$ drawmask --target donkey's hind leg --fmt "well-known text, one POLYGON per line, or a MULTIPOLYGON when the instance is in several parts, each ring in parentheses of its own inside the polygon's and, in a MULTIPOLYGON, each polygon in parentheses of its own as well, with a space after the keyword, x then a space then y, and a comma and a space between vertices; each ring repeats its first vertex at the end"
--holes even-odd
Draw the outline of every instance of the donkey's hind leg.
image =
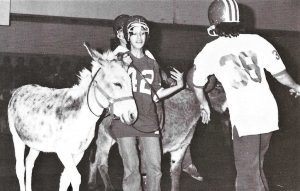
POLYGON ((105 191, 115 190, 111 182, 108 172, 108 161, 109 153, 110 149, 115 142, 111 137, 107 137, 108 139, 103 140, 101 144, 97 146, 96 154, 94 162, 90 162, 89 170, 88 185, 89 190, 95 190, 97 186, 97 181, 96 183, 97 176, 97 172, 99 171, 105 187, 105 191))
POLYGON ((12 139, 13 137, 13 142, 15 151, 16 165, 16 174, 19 182, 20 190, 21 191, 25 191, 25 184, 24 180, 25 172, 24 160, 25 146, 24 142, 16 135, 13 134, 12 139))
POLYGON ((67 191, 68 188, 71 182, 73 190, 74 191, 79 191, 79 187, 81 182, 81 177, 76 167, 77 165, 81 160, 83 156, 84 152, 77 155, 67 155, 64 153, 61 154, 57 153, 58 156, 61 161, 65 167, 61 175, 59 189, 59 191, 67 191))
POLYGON ((186 145, 183 146, 177 150, 173 151, 170 152, 171 156, 171 165, 170 172, 172 185, 171 186, 171 191, 179 191, 180 189, 180 179, 182 168, 182 163, 184 156, 185 153, 188 146, 186 145))
POLYGON ((30 150, 26 158, 26 191, 32 191, 32 186, 31 188, 32 182, 32 170, 34 166, 34 163, 40 152, 41 151, 36 150, 32 148, 30 148, 30 150))
POLYGON ((108 132, 108 130, 110 126, 112 118, 110 117, 106 117, 100 124, 98 132, 98 137, 96 141, 97 148, 95 154, 95 160, 90 162, 89 170, 88 185, 89 190, 95 190, 97 187, 97 172, 99 171, 105 187, 105 191, 109 191, 114 190, 114 188, 111 182, 108 172, 108 164, 109 152, 115 141, 110 135, 108 132))
POLYGON ((105 191, 110 191, 114 190, 114 188, 111 182, 108 172, 108 157, 109 153, 105 153, 104 156, 105 154, 104 158, 102 157, 100 164, 99 163, 97 167, 100 173, 100 174, 105 186, 105 191))

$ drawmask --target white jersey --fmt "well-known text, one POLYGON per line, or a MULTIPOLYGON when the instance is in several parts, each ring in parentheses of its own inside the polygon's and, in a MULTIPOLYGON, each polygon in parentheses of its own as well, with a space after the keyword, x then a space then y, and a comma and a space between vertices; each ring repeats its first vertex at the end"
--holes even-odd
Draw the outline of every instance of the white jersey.
MULTIPOLYGON (((124 53, 128 51, 129 51, 126 47, 119 45, 113 52, 114 55, 117 55, 119 53, 124 53)), ((152 55, 150 51, 146 50, 145 53, 145 55, 154 60, 155 60, 154 56, 152 55)))
POLYGON ((276 102, 271 92, 265 76, 264 68, 274 76, 278 75, 286 69, 280 57, 274 47, 267 41, 258 35, 248 34, 241 34, 237 37, 228 38, 226 37, 221 37, 207 44, 194 60, 195 70, 193 81, 195 86, 205 86, 208 76, 214 74, 223 85, 226 95, 232 126, 236 126, 240 137, 241 136, 266 133, 278 130, 278 111, 276 102))

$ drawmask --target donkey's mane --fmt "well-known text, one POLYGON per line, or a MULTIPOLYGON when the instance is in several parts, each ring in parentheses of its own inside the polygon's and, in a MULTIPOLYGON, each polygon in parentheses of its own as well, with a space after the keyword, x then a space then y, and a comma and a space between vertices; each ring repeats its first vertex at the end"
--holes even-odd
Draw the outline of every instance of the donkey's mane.
MULTIPOLYGON (((83 69, 83 70, 79 72, 79 75, 77 75, 79 80, 79 84, 83 82, 82 81, 85 79, 88 79, 90 81, 92 77, 92 72, 90 71, 86 68, 83 69)), ((116 57, 111 50, 109 50, 103 53, 101 58, 103 61, 102 63, 106 61, 107 62, 109 62, 116 59, 116 57)), ((92 69, 91 69, 93 72, 98 70, 100 68, 100 64, 96 61, 94 60, 93 59, 91 63, 92 65, 92 69)))
POLYGON ((111 50, 108 50, 102 54, 102 59, 104 60, 111 61, 115 59, 116 59, 116 57, 111 50))
POLYGON ((91 65, 92 65, 91 71, 86 68, 82 69, 77 76, 78 78, 78 84, 75 85, 71 88, 75 91, 72 91, 73 97, 75 93, 76 94, 79 96, 82 95, 83 91, 86 91, 91 81, 93 76, 97 70, 101 67, 105 65, 104 61, 105 62, 110 62, 117 59, 116 58, 116 57, 111 50, 108 50, 102 54, 100 58, 101 58, 102 61, 101 64, 94 60, 91 61, 91 65))

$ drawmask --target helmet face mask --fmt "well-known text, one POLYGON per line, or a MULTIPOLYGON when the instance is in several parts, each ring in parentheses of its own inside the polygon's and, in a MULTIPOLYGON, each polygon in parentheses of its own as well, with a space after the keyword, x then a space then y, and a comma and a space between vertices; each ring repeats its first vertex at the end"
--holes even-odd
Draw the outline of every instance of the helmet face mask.
POLYGON ((143 33, 149 34, 149 28, 147 24, 142 22, 140 23, 134 23, 130 24, 130 27, 128 29, 129 37, 132 35, 133 31, 134 28, 137 27, 141 27, 143 33))
POLYGON ((133 35, 133 29, 136 27, 141 27, 143 33, 146 33, 146 41, 149 37, 149 33, 150 33, 149 27, 147 21, 144 17, 138 15, 134 15, 129 18, 126 25, 124 33, 125 37, 125 38, 129 43, 130 36, 133 35))
POLYGON ((237 2, 234 0, 214 0, 210 5, 208 11, 208 19, 210 23, 210 27, 207 30, 209 35, 212 36, 218 36, 214 31, 217 25, 221 23, 238 23, 240 22, 239 17, 239 10, 237 2))

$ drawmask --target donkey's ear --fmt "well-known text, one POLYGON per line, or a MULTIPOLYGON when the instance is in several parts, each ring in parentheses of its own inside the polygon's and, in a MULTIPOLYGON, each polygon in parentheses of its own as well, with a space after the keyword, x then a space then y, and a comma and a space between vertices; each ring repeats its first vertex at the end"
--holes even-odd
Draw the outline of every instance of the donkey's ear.
POLYGON ((96 50, 90 47, 90 45, 86 42, 83 43, 83 44, 87 50, 89 54, 92 58, 94 61, 99 61, 99 58, 101 61, 102 57, 102 54, 100 53, 96 50))

